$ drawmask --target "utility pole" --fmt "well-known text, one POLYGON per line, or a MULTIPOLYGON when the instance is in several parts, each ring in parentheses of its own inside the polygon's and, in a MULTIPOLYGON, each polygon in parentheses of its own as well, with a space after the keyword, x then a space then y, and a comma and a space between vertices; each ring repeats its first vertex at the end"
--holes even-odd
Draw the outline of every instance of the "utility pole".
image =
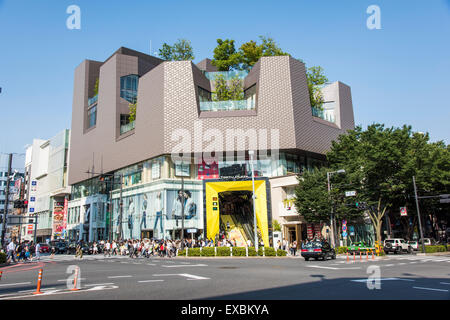
POLYGON ((119 219, 118 234, 119 232, 118 239, 121 240, 122 240, 122 223, 123 205, 123 201, 122 197, 123 193, 123 173, 121 173, 120 176, 120 189, 119 208, 119 219))
POLYGON ((417 189, 415 180, 415 176, 413 176, 413 181, 415 197, 416 206, 417 210, 419 226, 420 234, 420 238, 422 242, 422 253, 425 253, 425 250, 424 241, 422 228, 421 219, 419 205, 417 193, 417 189))
POLYGON ((4 239, 6 231, 7 218, 9 202, 10 179, 11 172, 12 160, 13 155, 11 152, 9 155, 8 168, 7 179, 5 195, 5 202, 2 227, 2 231, 1 242, 2 246, 4 246, 4 239))

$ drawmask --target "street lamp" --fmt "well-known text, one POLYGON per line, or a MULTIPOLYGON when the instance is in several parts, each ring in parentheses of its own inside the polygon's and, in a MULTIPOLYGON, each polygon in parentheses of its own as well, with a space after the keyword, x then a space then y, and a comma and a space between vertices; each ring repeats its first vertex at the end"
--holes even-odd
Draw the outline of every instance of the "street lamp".
POLYGON ((254 175, 253 158, 254 152, 253 150, 249 150, 248 152, 250 157, 251 174, 252 180, 252 189, 253 191, 252 196, 253 204, 254 224, 254 241, 256 253, 258 253, 258 244, 257 225, 256 211, 255 204, 255 192, 254 175))
MULTIPOLYGON (((335 228, 334 209, 334 205, 333 203, 331 210, 330 224, 331 234, 332 244, 335 248, 336 242, 335 232, 336 226, 335 228)), ((341 174, 346 172, 345 169, 341 169, 336 171, 331 172, 327 172, 328 193, 330 196, 331 190, 331 185, 330 181, 331 175, 335 173, 339 173, 341 174)))

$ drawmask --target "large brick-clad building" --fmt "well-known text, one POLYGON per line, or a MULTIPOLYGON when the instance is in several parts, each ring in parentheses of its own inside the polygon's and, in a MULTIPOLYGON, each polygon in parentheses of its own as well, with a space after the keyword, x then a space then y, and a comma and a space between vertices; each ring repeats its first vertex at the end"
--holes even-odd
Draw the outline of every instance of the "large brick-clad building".
POLYGON ((104 62, 85 60, 75 69, 75 75, 69 163, 69 184, 73 186, 68 218, 69 238, 74 239, 96 240, 109 237, 126 239, 144 237, 167 238, 179 238, 183 226, 187 236, 213 238, 225 234, 239 243, 252 238, 253 222, 252 189, 249 150, 255 150, 254 163, 257 225, 261 239, 267 246, 273 242, 273 220, 281 223, 283 237, 290 240, 304 238, 306 234, 304 223, 290 203, 298 176, 302 171, 322 164, 333 140, 355 126, 350 88, 341 82, 330 83, 322 88, 325 103, 322 110, 312 109, 309 99, 305 64, 288 56, 262 57, 250 71, 218 72, 207 58, 196 65, 189 61, 166 61, 122 47, 104 62), (239 97, 228 100, 216 99, 218 77, 229 83, 241 82, 242 92, 239 97), (135 120, 130 117, 130 105, 136 104, 135 120))

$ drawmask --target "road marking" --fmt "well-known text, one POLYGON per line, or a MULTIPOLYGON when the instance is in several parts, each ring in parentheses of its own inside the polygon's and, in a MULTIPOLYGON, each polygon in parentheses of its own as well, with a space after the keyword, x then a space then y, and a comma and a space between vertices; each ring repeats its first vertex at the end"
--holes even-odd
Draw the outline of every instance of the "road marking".
POLYGON ((142 263, 132 263, 135 265, 140 265, 142 263))
POLYGON ((199 267, 208 266, 205 264, 198 264, 194 265, 162 265, 162 267, 172 268, 177 267, 199 267))
POLYGON ((344 268, 328 267, 322 266, 310 265, 312 266, 308 266, 306 267, 318 268, 334 270, 348 270, 357 269, 361 269, 361 267, 352 267, 344 268))
POLYGON ((415 289, 427 290, 432 291, 448 292, 449 292, 449 290, 443 289, 428 288, 422 287, 412 287, 415 289))
POLYGON ((142 283, 153 282, 162 282, 165 280, 141 280, 143 281, 138 281, 138 283, 142 283))
POLYGON ((209 278, 203 277, 189 274, 183 273, 185 274, 155 274, 152 276, 182 276, 188 278, 187 280, 198 280, 211 279, 209 278))
MULTIPOLYGON (((380 281, 391 281, 395 280, 402 281, 416 281, 412 279, 393 278, 381 278, 380 281)), ((351 280, 349 281, 356 282, 366 282, 374 280, 372 279, 358 279, 356 280, 351 280)))
MULTIPOLYGON (((33 292, 37 290, 35 289, 31 289, 33 290, 25 290, 19 291, 20 293, 33 292)), ((47 290, 52 290, 57 288, 54 287, 50 287, 52 288, 43 288, 41 289, 42 291, 47 290)))
POLYGON ((114 285, 114 283, 102 283, 98 284, 86 284, 84 285, 85 287, 96 286, 113 285, 114 285))
POLYGON ((384 265, 387 267, 394 266, 396 264, 386 264, 388 265, 384 265))
MULTIPOLYGON (((59 279, 61 280, 56 280, 59 282, 67 282, 68 279, 59 279)), ((86 278, 79 278, 81 279, 77 279, 80 280, 86 280, 86 278)), ((72 281, 73 283, 73 280, 72 281)))
POLYGON ((129 263, 127 262, 121 262, 119 263, 125 264, 129 263))
POLYGON ((147 263, 147 265, 154 266, 155 266, 155 264, 147 263))
POLYGON ((6 284, 1 284, 0 287, 7 286, 14 286, 27 284, 31 284, 31 282, 24 282, 20 283, 16 283, 6 284))
POLYGON ((449 285, 450 285, 450 283, 444 282, 440 282, 440 284, 449 285))
POLYGON ((129 278, 133 276, 131 275, 125 275, 123 276, 109 276, 107 277, 112 279, 113 278, 129 278))
POLYGON ((50 291, 42 293, 44 294, 39 295, 35 295, 31 294, 19 296, 10 295, 6 295, 0 296, 0 300, 27 298, 28 298, 46 295, 66 294, 71 293, 77 293, 90 291, 107 290, 120 288, 117 286, 106 287, 102 286, 99 286, 88 289, 84 289, 76 291, 69 291, 65 289, 50 291))
POLYGON ((407 263, 400 263, 397 265, 405 265, 407 263))
POLYGON ((410 262, 410 264, 416 264, 418 262, 410 262))

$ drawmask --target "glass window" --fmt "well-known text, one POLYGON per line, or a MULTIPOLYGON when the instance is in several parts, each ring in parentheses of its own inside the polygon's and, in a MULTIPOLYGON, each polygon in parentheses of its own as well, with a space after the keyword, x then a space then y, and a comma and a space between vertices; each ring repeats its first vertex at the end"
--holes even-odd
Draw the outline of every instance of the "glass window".
POLYGON ((139 76, 137 75, 128 75, 120 78, 120 97, 121 97, 131 103, 136 103, 137 98, 138 84, 139 76))
POLYGON ((244 100, 248 101, 247 102, 247 108, 249 109, 253 109, 255 105, 256 101, 256 84, 255 84, 244 91, 244 100))
POLYGON ((97 105, 95 105, 89 109, 88 110, 88 128, 90 128, 96 125, 96 121, 97 105))
POLYGON ((212 101, 211 92, 208 91, 200 87, 198 87, 199 97, 199 101, 201 102, 205 102, 212 101))

